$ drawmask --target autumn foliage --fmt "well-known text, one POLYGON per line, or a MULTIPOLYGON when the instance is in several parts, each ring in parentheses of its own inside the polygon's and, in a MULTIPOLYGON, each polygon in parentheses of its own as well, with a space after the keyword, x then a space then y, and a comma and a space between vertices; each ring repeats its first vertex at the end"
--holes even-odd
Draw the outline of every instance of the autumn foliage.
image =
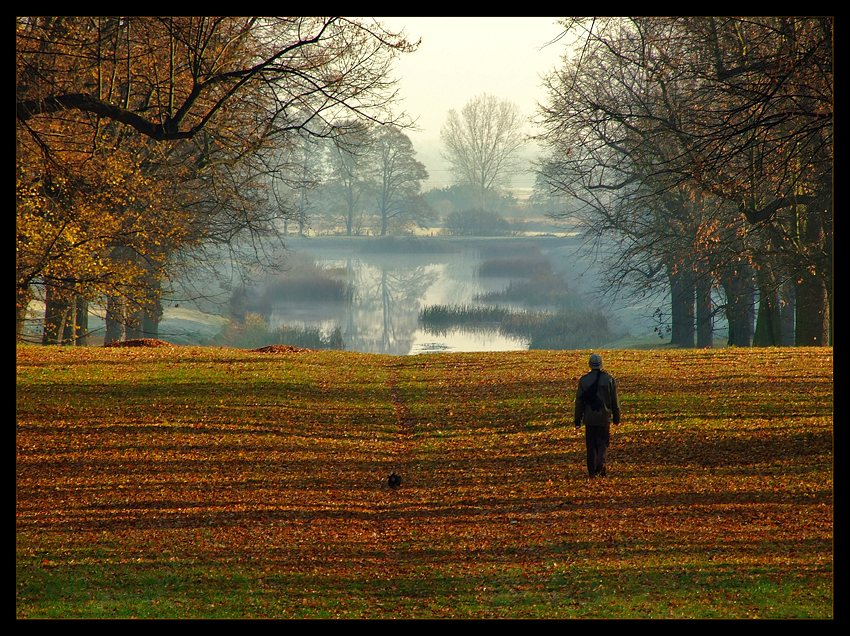
POLYGON ((355 120, 404 123, 404 117, 393 113, 395 80, 388 75, 394 58, 416 47, 374 22, 338 17, 164 16, 18 16, 16 20, 16 314, 18 339, 22 339, 28 304, 35 298, 47 303, 44 344, 78 342, 87 336, 87 311, 67 306, 76 299, 107 308, 107 341, 132 338, 133 331, 156 335, 162 293, 185 259, 197 260, 200 249, 226 245, 235 251, 241 239, 254 245, 277 238, 277 225, 289 212, 269 203, 269 175, 282 171, 276 157, 303 143, 300 134, 331 138, 343 134, 355 120))
POLYGON ((71 348, 17 347, 16 441, 16 615, 20 617, 167 617, 532 618, 616 617, 831 618, 833 614, 833 385, 831 348, 605 351, 605 366, 619 381, 624 423, 613 432, 609 478, 590 480, 584 474, 583 441, 570 422, 575 383, 586 368, 586 351, 447 354, 400 357, 324 351, 261 351, 181 347, 71 348), (392 471, 403 478, 399 489, 386 486, 392 471))

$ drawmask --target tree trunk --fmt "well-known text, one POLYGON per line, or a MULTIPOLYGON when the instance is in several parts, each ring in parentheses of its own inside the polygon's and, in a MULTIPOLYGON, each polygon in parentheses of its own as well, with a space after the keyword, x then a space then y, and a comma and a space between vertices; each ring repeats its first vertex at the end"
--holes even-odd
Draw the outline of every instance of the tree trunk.
POLYGON ((67 314, 62 326, 62 342, 72 346, 76 345, 77 333, 76 335, 77 317, 77 296, 72 296, 69 301, 67 314))
POLYGON ((696 310, 697 332, 697 347, 702 348, 712 348, 714 336, 713 329, 713 305, 711 296, 712 286, 712 280, 708 274, 701 274, 698 279, 696 285, 696 310))
POLYGON ((794 346, 796 341, 795 332, 795 284, 791 281, 786 281, 780 288, 780 302, 781 340, 780 344, 783 346, 794 346))
POLYGON ((774 275, 769 265, 765 265, 757 273, 759 299, 756 325, 753 340, 753 346, 779 346, 781 342, 781 323, 779 289, 774 275))
POLYGON ((778 291, 771 289, 759 290, 759 303, 753 342, 753 346, 780 346, 782 341, 778 291))
POLYGON ((79 346, 88 346, 88 301, 81 296, 77 296, 76 301, 75 340, 75 344, 79 346))
POLYGON ((143 300, 144 304, 130 315, 126 328, 126 339, 149 338, 157 338, 159 324, 163 314, 162 306, 160 300, 161 281, 151 275, 146 280, 145 296, 143 300))
POLYGON ((354 213, 354 202, 350 194, 347 197, 347 209, 346 226, 347 236, 352 236, 353 231, 354 213))
POLYGON ((16 289, 16 342, 23 342, 25 330, 27 310, 32 298, 32 293, 29 286, 24 287, 18 286, 16 289))
POLYGON ((833 303, 834 295, 829 287, 827 290, 828 304, 827 308, 829 312, 828 329, 828 335, 829 339, 828 342, 829 346, 832 346, 834 341, 834 307, 833 303))
POLYGON ((122 341, 125 337, 125 303, 124 299, 118 297, 110 296, 107 300, 107 306, 105 322, 106 324, 106 330, 104 340, 104 345, 122 341))
POLYGON ((229 303, 229 311, 231 320, 240 325, 244 325, 247 312, 247 292, 244 283, 240 283, 236 290, 232 293, 229 303))
MULTIPOLYGON (((818 259, 813 259, 812 269, 803 266, 797 274, 797 283, 795 291, 796 301, 796 346, 824 346, 830 343, 830 328, 829 291, 827 288, 828 266, 817 267, 818 259)), ((803 221, 802 234, 806 243, 814 253, 824 249, 826 238, 823 221, 826 207, 832 204, 819 200, 806 208, 803 221)))
POLYGON ((729 331, 728 344, 732 346, 750 347, 752 343, 754 314, 754 285, 751 267, 742 259, 730 267, 723 285, 727 298, 726 313, 729 331))
POLYGON ((145 308, 142 312, 141 326, 144 337, 155 338, 159 338, 158 329, 163 313, 162 306, 158 297, 151 301, 151 304, 145 308))
POLYGON ((144 314, 143 310, 137 308, 134 312, 127 311, 125 315, 126 316, 125 329, 125 336, 126 340, 134 340, 143 338, 142 325, 144 314))
POLYGON ((695 332, 695 289, 692 272, 686 271, 680 271, 670 274, 671 298, 671 344, 685 348, 693 348, 695 332))
POLYGON ((148 285, 147 290, 147 302, 141 313, 141 327, 144 337, 157 338, 159 334, 159 324, 163 315, 163 310, 161 302, 161 292, 162 284, 160 279, 151 273, 147 280, 148 285))
POLYGON ((807 239, 816 243, 819 256, 818 260, 817 271, 823 282, 827 297, 826 308, 828 328, 824 344, 832 345, 834 334, 834 226, 834 188, 832 171, 825 171, 823 179, 820 184, 818 200, 810 205, 807 214, 816 217, 817 223, 808 223, 808 229, 815 230, 807 234, 807 239))
POLYGON ((805 271, 801 276, 795 287, 796 309, 796 322, 795 345, 800 346, 824 346, 829 344, 829 308, 827 291, 822 279, 805 271))
POLYGON ((69 319, 70 308, 70 301, 66 294, 53 286, 47 285, 45 288, 45 309, 42 339, 42 344, 62 344, 65 326, 69 319))

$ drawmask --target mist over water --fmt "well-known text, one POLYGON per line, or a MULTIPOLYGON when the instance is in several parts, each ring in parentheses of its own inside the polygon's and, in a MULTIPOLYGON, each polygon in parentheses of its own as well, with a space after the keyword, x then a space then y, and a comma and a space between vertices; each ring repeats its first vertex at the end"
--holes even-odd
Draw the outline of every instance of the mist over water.
MULTIPOLYGON (((346 350, 401 355, 435 352, 524 350, 529 348, 529 338, 506 332, 496 324, 478 324, 459 327, 437 328, 422 323, 421 314, 424 309, 436 306, 465 308, 494 306, 494 302, 483 302, 480 297, 489 292, 500 293, 517 281, 517 275, 479 275, 481 263, 535 256, 548 260, 578 298, 586 298, 594 281, 576 254, 577 243, 574 239, 549 237, 544 239, 423 239, 415 241, 399 240, 382 243, 377 240, 334 238, 293 238, 286 243, 291 260, 312 260, 320 270, 332 272, 351 283, 352 294, 346 302, 271 296, 268 301, 268 323, 271 330, 281 327, 319 329, 327 336, 337 331, 346 350)), ((522 303, 501 300, 497 307, 521 311, 530 308, 522 303)))
POLYGON ((272 304, 269 321, 271 329, 283 325, 308 328, 319 325, 327 334, 339 326, 346 350, 400 355, 444 351, 521 350, 529 346, 523 339, 502 335, 496 329, 472 331, 455 329, 442 334, 427 330, 418 322, 421 309, 434 304, 459 305, 472 304, 476 294, 498 288, 500 282, 481 279, 476 276, 476 267, 480 259, 475 250, 466 248, 457 252, 414 254, 371 254, 362 252, 354 246, 341 255, 339 246, 315 240, 292 241, 289 248, 296 254, 309 254, 319 267, 334 270, 344 269, 352 282, 354 291, 350 303, 302 302, 282 298, 272 304))
POLYGON ((174 343, 253 348, 274 344, 399 355, 445 352, 501 351, 539 349, 627 348, 658 345, 654 302, 622 299, 611 303, 600 297, 600 267, 576 237, 548 235, 482 238, 444 237, 287 237, 283 270, 258 276, 244 287, 236 285, 225 254, 216 276, 190 271, 175 292, 177 299, 166 305, 158 336, 174 343))

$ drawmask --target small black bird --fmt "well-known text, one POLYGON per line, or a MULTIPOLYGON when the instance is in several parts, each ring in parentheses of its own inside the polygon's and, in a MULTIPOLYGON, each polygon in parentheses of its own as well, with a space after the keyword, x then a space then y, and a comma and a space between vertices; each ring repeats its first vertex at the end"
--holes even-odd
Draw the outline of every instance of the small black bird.
POLYGON ((387 482, 390 488, 397 488, 401 483, 401 477, 394 472, 389 475, 387 482))

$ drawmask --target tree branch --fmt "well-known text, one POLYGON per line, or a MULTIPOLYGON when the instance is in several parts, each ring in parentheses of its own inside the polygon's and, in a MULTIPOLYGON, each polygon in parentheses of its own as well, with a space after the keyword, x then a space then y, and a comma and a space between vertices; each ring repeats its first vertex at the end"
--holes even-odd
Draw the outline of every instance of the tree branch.
POLYGON ((16 115, 21 121, 25 121, 37 115, 48 114, 65 110, 74 109, 99 115, 129 125, 144 135, 158 141, 191 138, 198 130, 179 131, 167 125, 154 124, 133 112, 110 103, 93 97, 85 93, 69 93, 71 94, 55 95, 42 99, 20 101, 16 103, 16 115))

